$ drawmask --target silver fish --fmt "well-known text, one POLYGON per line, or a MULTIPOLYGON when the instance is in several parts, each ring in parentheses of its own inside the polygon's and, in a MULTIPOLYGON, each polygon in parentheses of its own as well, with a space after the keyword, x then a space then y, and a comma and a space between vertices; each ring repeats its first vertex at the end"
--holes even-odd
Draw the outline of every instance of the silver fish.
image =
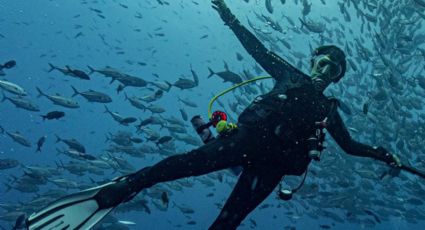
POLYGON ((0 88, 11 93, 21 96, 26 96, 27 94, 27 92, 20 86, 14 83, 8 81, 2 80, 0 80, 0 88))
POLYGON ((71 86, 74 92, 75 93, 71 96, 74 97, 80 95, 87 99, 89 102, 108 103, 112 102, 112 101, 111 97, 104 93, 92 90, 91 89, 87 91, 83 92, 78 92, 78 90, 73 86, 71 86))
POLYGON ((78 103, 78 102, 75 101, 69 98, 66 98, 59 95, 48 95, 42 92, 40 88, 36 87, 37 90, 39 94, 38 97, 44 96, 50 100, 55 104, 68 108, 78 108, 80 107, 78 103))
POLYGON ((31 142, 24 137, 18 132, 12 133, 6 131, 6 134, 14 140, 12 141, 14 141, 22 145, 23 146, 27 147, 31 147, 31 142))
POLYGON ((14 98, 8 97, 3 93, 3 97, 1 101, 3 102, 7 100, 8 100, 17 107, 20 108, 30 111, 32 111, 36 112, 40 111, 39 107, 28 100, 23 98, 18 97, 14 98))

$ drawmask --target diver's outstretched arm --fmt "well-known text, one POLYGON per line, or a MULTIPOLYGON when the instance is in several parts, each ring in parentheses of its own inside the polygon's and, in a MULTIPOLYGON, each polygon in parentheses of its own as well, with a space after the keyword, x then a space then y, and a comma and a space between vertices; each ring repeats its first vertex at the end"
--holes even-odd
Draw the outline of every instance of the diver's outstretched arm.
POLYGON ((370 157, 384 162, 390 165, 395 166, 401 166, 401 163, 398 157, 394 154, 392 154, 383 147, 374 147, 360 143, 352 139, 349 133, 340 116, 337 111, 335 111, 327 127, 327 129, 331 135, 340 147, 347 153, 351 155, 365 157, 370 157))
POLYGON ((225 23, 225 24, 229 26, 247 51, 264 69, 267 72, 274 78, 277 80, 282 80, 289 79, 289 76, 299 72, 298 70, 282 58, 273 52, 269 51, 247 28, 243 26, 237 18, 232 13, 223 0, 212 0, 213 8, 217 10, 220 16, 225 23))

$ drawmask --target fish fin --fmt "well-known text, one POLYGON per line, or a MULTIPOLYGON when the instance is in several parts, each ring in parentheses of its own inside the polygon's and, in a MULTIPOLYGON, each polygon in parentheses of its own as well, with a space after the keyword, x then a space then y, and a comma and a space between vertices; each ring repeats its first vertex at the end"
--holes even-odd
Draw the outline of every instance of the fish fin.
POLYGON ((209 72, 210 72, 208 76, 206 77, 209 78, 215 74, 215 73, 209 66, 208 68, 209 72))
POLYGON ((66 65, 65 67, 68 71, 72 72, 71 68, 69 67, 71 66, 66 65))
POLYGON ((74 92, 75 93, 71 96, 74 97, 80 94, 75 87, 71 85, 72 88, 74 92))
POLYGON ((124 92, 125 100, 128 100, 129 98, 126 92, 124 92))

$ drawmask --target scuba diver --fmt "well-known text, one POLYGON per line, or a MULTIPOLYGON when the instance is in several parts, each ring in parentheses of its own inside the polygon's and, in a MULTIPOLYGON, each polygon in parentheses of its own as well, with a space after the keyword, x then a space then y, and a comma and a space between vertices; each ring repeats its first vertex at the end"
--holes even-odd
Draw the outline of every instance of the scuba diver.
POLYGON ((326 129, 340 147, 348 154, 380 160, 395 168, 402 167, 399 158, 382 147, 373 147, 357 142, 352 139, 337 110, 338 100, 326 97, 323 92, 331 83, 336 83, 344 76, 346 69, 345 53, 334 45, 318 47, 313 53, 311 60, 311 74, 308 76, 274 53, 268 50, 232 13, 223 0, 212 0, 213 8, 217 11, 224 22, 234 33, 247 51, 275 80, 275 85, 269 93, 257 97, 239 116, 236 128, 230 129, 204 145, 187 153, 170 156, 152 166, 144 168, 134 173, 120 177, 106 184, 61 198, 27 219, 28 229, 88 229, 97 223, 114 208, 120 204, 130 200, 142 190, 161 182, 165 182, 192 176, 197 176, 221 170, 241 166, 243 170, 233 190, 218 216, 209 229, 236 229, 248 214, 270 195, 285 175, 304 175, 310 162, 320 159, 320 153, 323 149, 324 133, 322 129, 326 129))

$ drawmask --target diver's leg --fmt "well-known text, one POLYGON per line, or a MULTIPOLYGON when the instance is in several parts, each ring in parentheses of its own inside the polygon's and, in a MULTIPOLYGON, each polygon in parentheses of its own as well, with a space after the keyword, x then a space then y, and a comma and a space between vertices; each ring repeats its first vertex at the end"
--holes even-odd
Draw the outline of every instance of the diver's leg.
POLYGON ((144 188, 150 187, 157 183, 162 182, 169 181, 191 176, 196 176, 236 166, 242 165, 245 159, 247 149, 246 144, 243 144, 243 135, 236 135, 228 137, 217 139, 199 148, 184 154, 173 155, 165 159, 150 167, 145 168, 132 175, 132 181, 136 182, 136 191, 139 191, 144 188))
POLYGON ((211 230, 222 230, 220 229, 231 230, 236 229, 248 214, 258 206, 274 189, 278 185, 283 174, 280 170, 273 169, 274 165, 270 163, 269 167, 253 168, 245 168, 226 203, 222 209, 220 214, 215 221, 209 228, 211 230))

